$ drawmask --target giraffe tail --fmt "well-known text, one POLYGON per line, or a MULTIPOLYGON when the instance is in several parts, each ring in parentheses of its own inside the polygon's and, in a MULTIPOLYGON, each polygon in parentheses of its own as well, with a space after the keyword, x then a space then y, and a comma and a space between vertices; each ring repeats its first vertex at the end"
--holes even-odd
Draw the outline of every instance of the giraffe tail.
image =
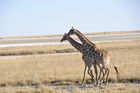
POLYGON ((119 73, 117 68, 113 63, 111 59, 112 66, 113 65, 115 70, 118 76, 119 73))
POLYGON ((119 74, 118 70, 116 66, 114 66, 115 72, 116 70, 117 76, 119 74))

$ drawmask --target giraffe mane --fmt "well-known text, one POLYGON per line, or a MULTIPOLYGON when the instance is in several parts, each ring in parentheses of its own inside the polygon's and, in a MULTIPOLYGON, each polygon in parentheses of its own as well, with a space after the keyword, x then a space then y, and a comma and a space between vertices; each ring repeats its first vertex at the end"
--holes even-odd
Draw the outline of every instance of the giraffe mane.
POLYGON ((80 31, 75 29, 74 31, 75 31, 79 34, 86 40, 89 42, 91 43, 89 44, 92 44, 95 48, 96 46, 96 45, 86 38, 80 31))

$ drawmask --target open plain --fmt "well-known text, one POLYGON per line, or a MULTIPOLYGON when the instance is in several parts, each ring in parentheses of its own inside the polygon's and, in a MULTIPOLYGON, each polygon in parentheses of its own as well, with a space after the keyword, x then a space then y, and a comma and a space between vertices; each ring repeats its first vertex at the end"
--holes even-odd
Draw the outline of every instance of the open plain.
MULTIPOLYGON (((84 67, 84 63, 82 60, 82 55, 76 50, 68 43, 56 44, 47 45, 17 46, 0 47, 0 93, 116 93, 120 92, 125 93, 139 93, 140 91, 140 41, 138 31, 136 34, 132 33, 134 34, 133 38, 129 38, 129 36, 126 38, 121 39, 117 36, 119 38, 112 40, 113 36, 106 37, 109 38, 105 40, 107 41, 102 42, 98 42, 101 37, 102 37, 102 39, 106 38, 104 35, 97 39, 93 36, 90 36, 93 42, 95 39, 96 41, 95 43, 99 49, 103 49, 109 52, 111 56, 112 61, 118 68, 119 72, 119 76, 117 76, 112 64, 110 63, 109 67, 110 71, 109 82, 107 85, 96 86, 91 82, 90 78, 87 73, 86 75, 86 79, 83 86, 80 85, 80 84, 82 80, 84 67)), ((59 42, 60 40, 55 39, 55 42, 59 42)), ((121 34, 120 37, 124 37, 121 34)), ((4 44, 4 41, 0 41, 1 43, 3 42, 4 44)), ((8 40, 7 43, 8 45, 8 40)))

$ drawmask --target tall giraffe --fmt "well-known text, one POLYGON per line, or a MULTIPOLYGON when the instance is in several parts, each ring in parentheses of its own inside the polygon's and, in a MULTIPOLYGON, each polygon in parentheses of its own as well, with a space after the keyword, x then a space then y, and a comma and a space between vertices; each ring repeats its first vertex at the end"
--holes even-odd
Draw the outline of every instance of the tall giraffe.
POLYGON ((79 51, 81 52, 83 60, 84 60, 85 66, 83 79, 81 84, 83 84, 85 77, 86 68, 88 67, 88 70, 87 71, 90 76, 91 76, 92 80, 96 81, 94 79, 94 78, 91 68, 93 63, 89 62, 89 60, 87 60, 86 55, 87 57, 87 52, 85 50, 84 46, 81 44, 72 39, 72 38, 65 33, 62 39, 61 38, 61 42, 67 40, 69 41, 71 45, 79 51))
MULTIPOLYGON (((101 80, 104 80, 105 75, 107 75, 106 78, 105 84, 106 83, 108 82, 109 70, 108 66, 110 61, 110 56, 108 52, 103 50, 98 49, 95 44, 88 40, 81 32, 77 30, 72 27, 72 28, 68 33, 68 35, 76 34, 80 40, 83 44, 83 46, 84 46, 87 53, 88 59, 95 62, 92 62, 99 65, 100 63, 102 67, 102 69, 100 69, 100 71, 99 78, 97 79, 98 74, 97 70, 95 71, 96 77, 96 81, 99 79, 100 79, 101 71, 103 74, 103 76, 101 80), (103 71, 103 68, 105 70, 105 74, 103 71)), ((115 69, 118 75, 118 71, 116 67, 114 66, 115 69)))

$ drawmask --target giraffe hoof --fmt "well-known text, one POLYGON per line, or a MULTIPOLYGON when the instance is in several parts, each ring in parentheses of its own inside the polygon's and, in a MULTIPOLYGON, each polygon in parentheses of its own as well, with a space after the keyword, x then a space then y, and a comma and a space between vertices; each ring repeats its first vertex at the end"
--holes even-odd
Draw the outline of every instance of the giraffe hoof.
POLYGON ((98 82, 98 85, 102 85, 102 82, 98 82))
POLYGON ((106 81, 101 82, 104 84, 106 84, 106 81))

